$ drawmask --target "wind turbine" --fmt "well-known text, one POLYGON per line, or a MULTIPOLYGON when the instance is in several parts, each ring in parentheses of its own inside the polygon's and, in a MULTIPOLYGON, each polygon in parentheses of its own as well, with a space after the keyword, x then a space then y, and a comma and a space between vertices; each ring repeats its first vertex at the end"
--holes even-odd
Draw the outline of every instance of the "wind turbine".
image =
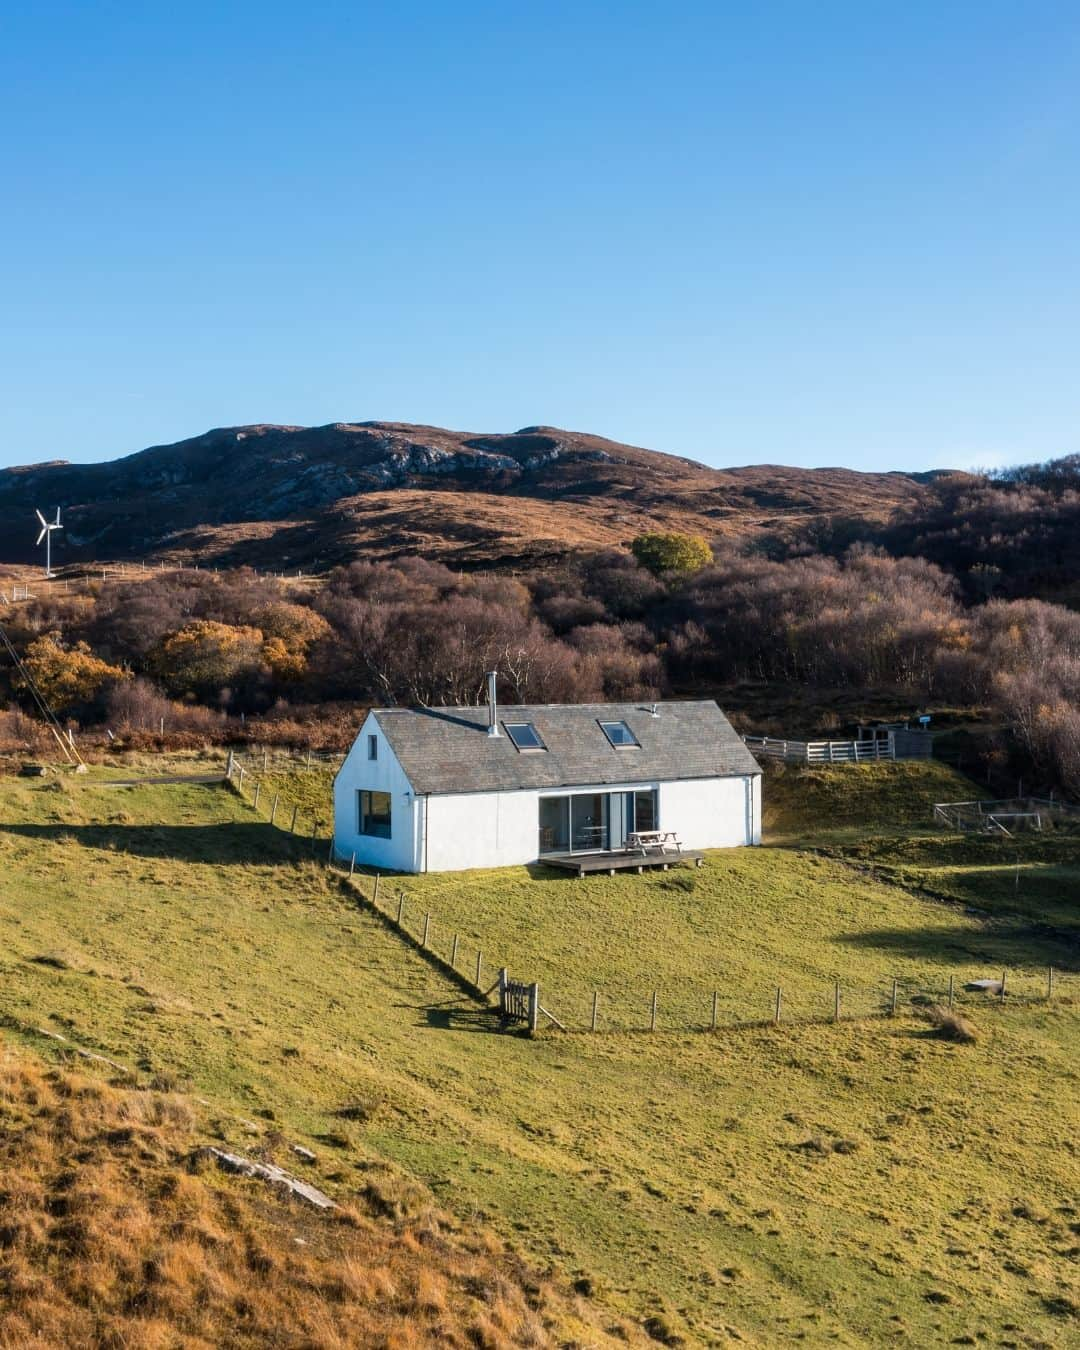
POLYGON ((51 535, 52 531, 63 528, 60 521, 60 508, 56 507, 56 518, 54 522, 48 522, 39 510, 34 511, 41 525, 41 530, 36 541, 38 547, 44 538, 46 546, 46 561, 45 578, 52 578, 54 574, 51 569, 51 535))

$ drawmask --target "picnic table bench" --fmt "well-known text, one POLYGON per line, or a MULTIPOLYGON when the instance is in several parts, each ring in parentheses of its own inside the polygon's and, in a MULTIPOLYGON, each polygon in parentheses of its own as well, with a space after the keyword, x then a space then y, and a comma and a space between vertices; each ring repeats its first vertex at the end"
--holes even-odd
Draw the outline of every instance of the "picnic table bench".
POLYGON ((674 831, 651 830, 629 832, 626 837, 627 848, 640 850, 642 854, 646 854, 651 850, 665 853, 670 848, 681 854, 681 843, 674 831))

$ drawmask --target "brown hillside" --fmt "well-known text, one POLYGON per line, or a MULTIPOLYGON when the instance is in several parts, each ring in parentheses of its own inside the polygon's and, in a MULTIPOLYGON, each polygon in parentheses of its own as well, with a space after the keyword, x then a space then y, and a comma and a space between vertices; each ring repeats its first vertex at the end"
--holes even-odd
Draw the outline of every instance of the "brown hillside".
POLYGON ((919 476, 763 466, 716 470, 676 456, 548 427, 530 427, 511 434, 475 435, 422 426, 373 422, 309 428, 259 425, 215 430, 190 440, 153 448, 95 466, 52 463, 0 471, 0 563, 34 560, 34 508, 63 507, 65 529, 56 542, 58 561, 157 557, 287 567, 323 567, 359 556, 387 557, 416 551, 468 566, 494 562, 543 561, 575 547, 615 547, 648 528, 686 528, 711 537, 790 534, 838 514, 881 525, 899 509, 917 506, 929 490, 919 476))
MULTIPOLYGON (((208 1141, 199 1103, 177 1094, 107 1084, 98 1077, 46 1065, 9 1043, 0 1047, 0 1346, 7 1350, 107 1347, 154 1350, 275 1345, 303 1350, 343 1350, 347 1347, 489 1347, 614 1344, 585 1301, 558 1289, 485 1232, 466 1233, 423 1200, 418 1186, 398 1181, 397 1191, 326 1214, 283 1199, 259 1181, 231 1178, 200 1158, 199 1145, 208 1141)), ((619 1324, 621 1342, 644 1340, 632 1326, 619 1324)))

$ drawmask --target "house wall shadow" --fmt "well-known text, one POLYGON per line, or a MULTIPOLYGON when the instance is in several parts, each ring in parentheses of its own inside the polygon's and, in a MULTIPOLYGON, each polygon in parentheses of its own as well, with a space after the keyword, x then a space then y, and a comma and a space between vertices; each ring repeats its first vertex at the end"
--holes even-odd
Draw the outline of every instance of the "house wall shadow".
POLYGON ((1016 916, 1014 921, 997 921, 983 929, 957 928, 875 929, 837 935, 833 941, 857 948, 868 948, 895 953, 906 957, 956 963, 993 962, 995 966, 1052 965, 1063 970, 1080 969, 1080 945, 1072 935, 1016 916))
MULTIPOLYGON (((164 858, 204 864, 238 863, 259 863, 270 864, 292 862, 309 852, 309 841, 262 822, 227 822, 218 824, 166 825, 130 825, 113 823, 85 825, 63 824, 0 824, 0 832, 33 840, 149 858, 164 858)), ((325 854, 327 844, 324 840, 316 843, 316 857, 319 849, 325 854)))

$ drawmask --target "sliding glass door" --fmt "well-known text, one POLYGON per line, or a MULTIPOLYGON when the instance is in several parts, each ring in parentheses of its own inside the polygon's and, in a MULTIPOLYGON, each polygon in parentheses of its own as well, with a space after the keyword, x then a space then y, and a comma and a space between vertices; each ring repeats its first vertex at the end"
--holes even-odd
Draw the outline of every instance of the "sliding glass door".
POLYGON ((575 852, 603 850, 607 848, 609 794, 575 794, 570 798, 571 810, 571 851, 575 852))
POLYGON ((562 796, 539 798, 539 853, 604 851, 622 845, 621 815, 621 794, 597 793, 579 793, 562 796), (612 843, 613 831, 618 837, 617 843, 612 843))
POLYGON ((570 828, 569 797, 541 797, 539 801, 539 853, 567 852, 570 848, 570 828))

